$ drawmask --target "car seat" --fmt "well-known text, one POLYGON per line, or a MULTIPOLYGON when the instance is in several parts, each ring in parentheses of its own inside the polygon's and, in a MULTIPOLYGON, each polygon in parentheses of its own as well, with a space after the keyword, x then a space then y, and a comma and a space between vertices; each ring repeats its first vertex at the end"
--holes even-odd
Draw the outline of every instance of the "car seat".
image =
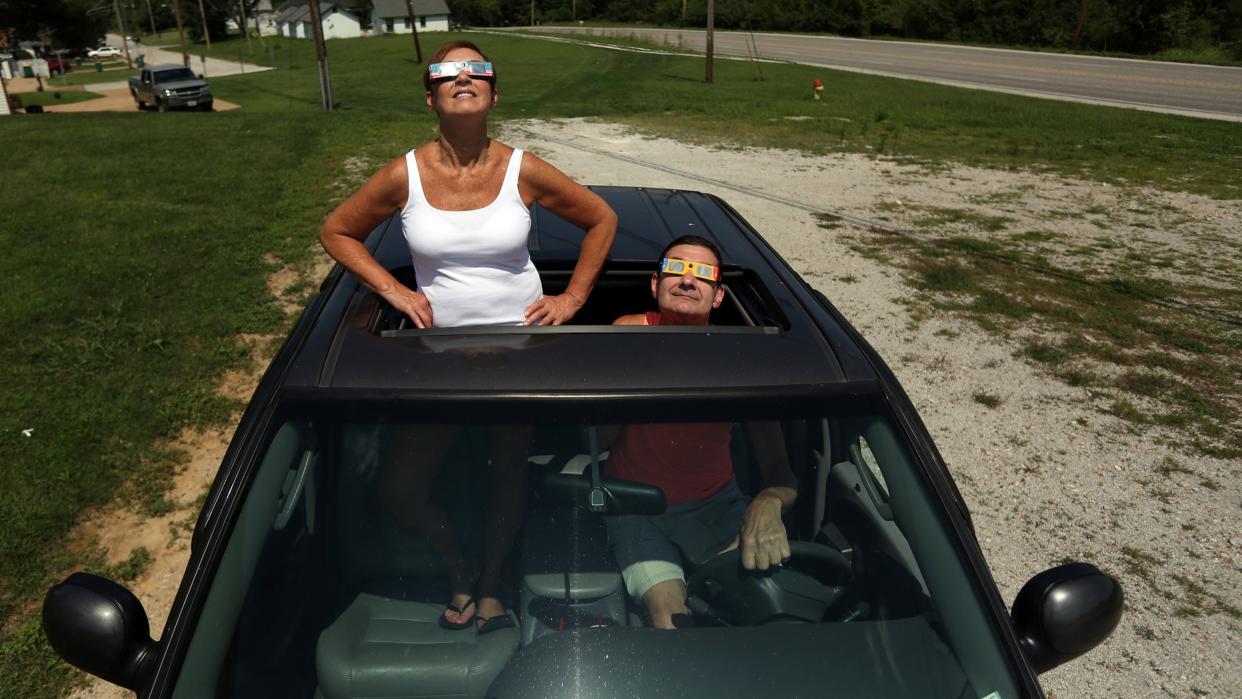
MULTIPOLYGON (((427 543, 403 528, 376 501, 374 494, 382 427, 349 425, 342 428, 335 498, 333 558, 339 562, 343 588, 342 611, 321 633, 316 647, 317 699, 468 697, 481 697, 519 645, 517 629, 502 629, 479 637, 473 629, 452 631, 440 628, 437 622, 448 596, 443 563, 427 543)), ((476 484, 487 480, 483 472, 485 440, 473 438, 468 429, 446 455, 433 495, 448 511, 465 551, 477 550, 481 540, 481 515, 477 499, 470 498, 476 484)))

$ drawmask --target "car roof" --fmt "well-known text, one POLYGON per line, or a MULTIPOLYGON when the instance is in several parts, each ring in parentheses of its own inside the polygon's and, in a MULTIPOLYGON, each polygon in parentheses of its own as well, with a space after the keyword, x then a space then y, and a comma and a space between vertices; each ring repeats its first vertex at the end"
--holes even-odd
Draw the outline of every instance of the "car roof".
MULTIPOLYGON (((593 299, 605 283, 631 284, 634 304, 625 312, 643 312, 650 304, 649 278, 657 256, 669 241, 689 233, 714 241, 722 251, 727 284, 745 286, 752 298, 754 322, 748 326, 696 328, 593 325, 552 328, 466 328, 379 332, 374 326, 385 305, 378 296, 338 269, 324 284, 322 303, 300 342, 284 379, 284 388, 304 396, 318 392, 359 392, 371 395, 425 393, 621 393, 700 388, 738 392, 842 390, 878 390, 868 348, 829 303, 809 288, 733 209, 715 196, 682 190, 591 186, 618 213, 618 233, 593 299)), ((535 205, 529 242, 530 255, 548 287, 551 275, 569 276, 585 232, 535 205)), ((411 275, 411 261, 397 215, 371 233, 365 244, 379 262, 399 277, 411 275)))

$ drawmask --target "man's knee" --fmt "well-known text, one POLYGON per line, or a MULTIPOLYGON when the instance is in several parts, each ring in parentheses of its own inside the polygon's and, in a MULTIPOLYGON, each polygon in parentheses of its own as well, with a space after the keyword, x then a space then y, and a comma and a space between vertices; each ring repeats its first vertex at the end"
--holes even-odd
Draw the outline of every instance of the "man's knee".
POLYGON ((636 563, 628 566, 622 571, 627 590, 634 599, 641 600, 651 617, 653 626, 660 628, 673 628, 670 615, 682 613, 686 613, 684 572, 680 566, 672 562, 663 560, 650 560, 636 563))

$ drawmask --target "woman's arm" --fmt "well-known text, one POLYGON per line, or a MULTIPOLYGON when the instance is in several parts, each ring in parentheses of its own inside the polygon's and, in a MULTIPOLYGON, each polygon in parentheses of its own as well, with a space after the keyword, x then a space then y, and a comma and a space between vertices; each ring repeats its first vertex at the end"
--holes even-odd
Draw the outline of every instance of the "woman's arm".
POLYGON ((405 205, 408 194, 408 173, 405 159, 403 155, 391 161, 377 172, 360 188, 328 216, 320 230, 320 240, 326 252, 362 282, 385 299, 395 308, 407 314, 419 328, 432 327, 431 308, 424 295, 401 284, 371 256, 361 241, 377 226, 405 205))
POLYGON ((577 262, 565 293, 540 299, 526 309, 526 323, 532 325, 559 325, 569 320, 584 304, 594 285, 615 237, 617 222, 616 214, 599 196, 575 182, 556 168, 528 152, 523 159, 518 186, 526 201, 536 203, 586 231, 577 262))

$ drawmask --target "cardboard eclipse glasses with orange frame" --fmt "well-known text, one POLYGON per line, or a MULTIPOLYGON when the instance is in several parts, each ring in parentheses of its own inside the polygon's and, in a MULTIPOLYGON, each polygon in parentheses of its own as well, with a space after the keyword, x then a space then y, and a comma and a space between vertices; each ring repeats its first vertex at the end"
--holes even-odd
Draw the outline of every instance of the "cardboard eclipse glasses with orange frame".
POLYGON ((689 261, 677 258, 662 258, 659 272, 675 275, 683 275, 688 271, 695 277, 714 283, 720 280, 720 270, 718 266, 705 263, 689 261))
POLYGON ((494 68, 492 62, 476 61, 452 61, 431 64, 427 67, 430 79, 434 82, 455 79, 461 72, 466 71, 473 78, 495 80, 494 68))

